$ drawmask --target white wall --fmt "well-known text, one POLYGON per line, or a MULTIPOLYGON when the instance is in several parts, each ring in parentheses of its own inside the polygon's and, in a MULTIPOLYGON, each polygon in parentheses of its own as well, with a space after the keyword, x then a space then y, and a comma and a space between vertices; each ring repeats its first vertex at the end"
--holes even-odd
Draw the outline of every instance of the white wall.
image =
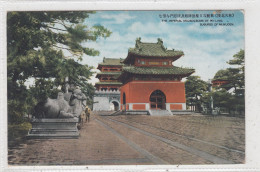
POLYGON ((109 99, 108 97, 94 97, 94 102, 98 102, 99 103, 94 103, 93 106, 93 111, 108 111, 110 110, 110 106, 109 99))

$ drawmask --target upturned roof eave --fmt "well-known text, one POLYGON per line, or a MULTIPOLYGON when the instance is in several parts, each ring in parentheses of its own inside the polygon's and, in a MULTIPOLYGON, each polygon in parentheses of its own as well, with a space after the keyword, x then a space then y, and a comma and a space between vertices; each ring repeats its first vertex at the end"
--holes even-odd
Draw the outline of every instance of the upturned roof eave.
POLYGON ((102 76, 114 76, 116 80, 119 76, 120 76, 122 72, 113 72, 116 74, 112 74, 112 72, 110 73, 96 73, 98 74, 94 77, 96 78, 100 78, 102 76))
POLYGON ((98 65, 97 69, 101 70, 99 69, 103 66, 111 66, 115 67, 116 66, 120 67, 124 65, 125 64, 98 64, 98 65))
POLYGON ((137 57, 152 58, 159 58, 157 57, 162 58, 169 58, 174 60, 175 61, 179 59, 181 57, 185 55, 183 54, 171 56, 169 55, 167 56, 163 55, 159 56, 143 55, 136 53, 132 52, 128 52, 128 54, 127 58, 124 59, 123 63, 126 64, 127 64, 127 62, 131 60, 132 57, 133 59, 133 56, 137 57))
MULTIPOLYGON (((176 75, 180 76, 181 75, 186 77, 187 76, 191 75, 191 74, 195 73, 195 71, 191 72, 183 73, 171 73, 173 74, 169 73, 161 74, 157 74, 153 73, 153 74, 152 73, 148 74, 150 73, 143 74, 145 73, 134 73, 126 71, 124 72, 127 73, 128 73, 132 75, 158 75, 165 76, 169 75, 168 76, 172 75, 176 75)), ((121 78, 122 73, 118 78, 118 79, 121 78)))
POLYGON ((122 72, 125 72, 133 74, 146 75, 182 75, 191 74, 195 72, 195 69, 189 68, 183 68, 175 66, 167 67, 141 67, 131 66, 127 66, 122 69, 122 72), (160 71, 165 71, 161 73, 160 72, 160 71))
POLYGON ((180 76, 187 77, 193 74, 194 72, 195 74, 195 70, 193 68, 193 71, 185 73, 179 74, 175 73, 177 74, 171 74, 167 73, 163 74, 149 74, 145 73, 147 74, 139 73, 134 73, 127 71, 123 71, 119 77, 116 79, 121 80, 126 77, 126 75, 130 74, 131 75, 149 75, 164 76, 173 76, 171 75, 176 76, 180 76))

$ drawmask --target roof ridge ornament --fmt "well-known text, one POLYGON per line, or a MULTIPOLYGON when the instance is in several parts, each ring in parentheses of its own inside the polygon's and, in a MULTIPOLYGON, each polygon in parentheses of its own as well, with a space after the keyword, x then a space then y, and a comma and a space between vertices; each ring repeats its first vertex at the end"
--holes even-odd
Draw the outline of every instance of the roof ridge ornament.
POLYGON ((163 42, 161 38, 158 38, 157 40, 157 44, 163 45, 163 42))
POLYGON ((164 51, 168 50, 166 49, 168 48, 164 47, 163 42, 164 41, 160 38, 157 39, 157 44, 161 45, 161 46, 164 51))
POLYGON ((141 37, 138 37, 136 40, 136 42, 135 47, 138 48, 139 48, 139 45, 137 44, 141 43, 141 37))
POLYGON ((136 42, 140 43, 141 41, 141 37, 138 37, 136 40, 136 42))

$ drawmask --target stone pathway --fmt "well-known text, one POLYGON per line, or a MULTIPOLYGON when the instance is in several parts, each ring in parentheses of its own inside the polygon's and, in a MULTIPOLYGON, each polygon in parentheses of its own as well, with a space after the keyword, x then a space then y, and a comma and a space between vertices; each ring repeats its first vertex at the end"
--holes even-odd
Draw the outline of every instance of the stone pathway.
POLYGON ((214 118, 205 116, 194 116, 190 115, 184 116, 154 117, 143 115, 109 116, 99 116, 95 114, 91 114, 90 122, 85 124, 81 130, 79 139, 57 139, 27 140, 22 144, 15 147, 10 147, 8 158, 9 165, 141 165, 164 164, 185 164, 240 163, 244 163, 244 120, 239 118, 221 117, 214 118))
POLYGON ((118 121, 112 120, 113 121, 118 123, 129 128, 134 130, 138 132, 156 139, 168 144, 169 145, 173 147, 179 148, 186 151, 187 152, 200 157, 211 162, 215 164, 231 164, 235 163, 233 161, 229 161, 207 153, 203 151, 198 150, 191 147, 186 146, 183 144, 173 141, 170 140, 165 138, 151 133, 146 131, 132 126, 118 121))
POLYGON ((138 116, 138 118, 134 116, 127 116, 109 117, 110 120, 120 121, 124 123, 137 128, 148 132, 157 136, 161 136, 162 137, 181 144, 210 154, 215 155, 221 158, 232 161, 236 163, 244 163, 245 152, 244 148, 245 144, 244 139, 245 139, 244 130, 244 119, 238 118, 232 118, 220 116, 219 117, 197 116, 188 116, 160 117, 160 118, 145 116, 138 116), (213 125, 217 122, 217 127, 213 125), (212 125, 208 125, 209 122, 212 125))
POLYGON ((11 148, 9 150, 9 154, 8 159, 10 165, 94 165, 107 164, 111 165, 122 164, 154 164, 148 160, 141 154, 105 128, 94 120, 92 115, 91 121, 85 125, 80 131, 80 139, 56 139, 28 140, 23 144, 17 147, 11 148))

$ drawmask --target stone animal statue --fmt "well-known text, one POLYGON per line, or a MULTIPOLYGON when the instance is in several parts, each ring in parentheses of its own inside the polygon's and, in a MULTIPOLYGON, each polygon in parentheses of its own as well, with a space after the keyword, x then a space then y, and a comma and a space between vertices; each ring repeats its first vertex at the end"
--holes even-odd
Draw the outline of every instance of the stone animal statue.
POLYGON ((79 117, 81 113, 84 109, 84 106, 83 101, 86 100, 86 96, 82 93, 80 89, 75 89, 72 94, 70 99, 69 104, 71 108, 73 114, 77 117, 79 117))
POLYGON ((62 92, 59 92, 58 95, 57 99, 52 99, 48 98, 45 102, 41 102, 36 105, 35 110, 34 116, 37 118, 73 118, 74 116, 74 115, 71 110, 71 108, 66 100, 64 100, 64 96, 62 92))
POLYGON ((48 98, 45 102, 41 102, 36 105, 35 110, 34 116, 37 118, 68 118, 79 117, 81 113, 84 109, 83 101, 87 100, 86 99, 86 96, 82 93, 80 89, 76 88, 73 92, 74 93, 68 93, 62 94, 64 93, 60 92, 59 91, 57 99, 52 99, 48 98))

